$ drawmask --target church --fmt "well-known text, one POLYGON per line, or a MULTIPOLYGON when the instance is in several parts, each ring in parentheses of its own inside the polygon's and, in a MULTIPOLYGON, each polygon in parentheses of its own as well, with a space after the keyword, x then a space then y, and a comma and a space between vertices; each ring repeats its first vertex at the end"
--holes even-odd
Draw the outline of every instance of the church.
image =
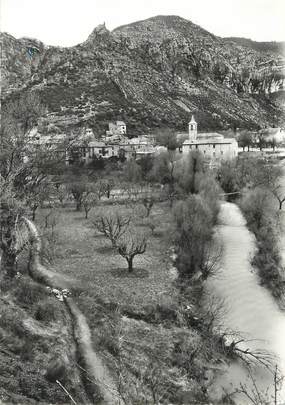
POLYGON ((218 133, 214 132, 206 133, 198 133, 198 126, 193 114, 191 120, 188 125, 189 126, 188 139, 183 142, 182 149, 182 154, 187 154, 193 150, 197 150, 203 154, 207 158, 214 160, 225 160, 235 158, 238 154, 238 144, 235 138, 226 138, 222 135, 218 133))

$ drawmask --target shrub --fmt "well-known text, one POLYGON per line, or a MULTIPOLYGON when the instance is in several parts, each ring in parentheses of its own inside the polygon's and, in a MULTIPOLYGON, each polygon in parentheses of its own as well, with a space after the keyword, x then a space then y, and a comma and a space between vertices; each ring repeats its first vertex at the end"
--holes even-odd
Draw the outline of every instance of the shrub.
POLYGON ((0 320, 0 327, 1 327, 7 331, 19 335, 17 334, 23 335, 22 316, 17 312, 15 312, 7 308, 1 313, 0 320))
POLYGON ((56 231, 52 230, 48 230, 42 237, 42 242, 41 257, 44 263, 49 264, 53 264, 55 260, 59 255, 60 248, 59 247, 59 239, 58 234, 56 231))
POLYGON ((15 291, 15 296, 17 300, 17 302, 21 305, 31 305, 37 303, 43 299, 47 297, 47 292, 44 286, 41 285, 34 282, 27 278, 21 278, 16 290, 15 291))
POLYGON ((200 195, 190 195, 186 201, 181 201, 177 203, 174 209, 174 214, 176 237, 176 242, 178 249, 178 255, 175 264, 181 276, 191 278, 195 276, 199 278, 201 274, 204 279, 215 272, 219 257, 213 254, 213 248, 212 239, 214 220, 214 215, 207 203, 200 195))
POLYGON ((261 281, 264 284, 271 290, 274 296, 279 297, 283 294, 285 288, 283 278, 281 275, 282 270, 282 259, 279 250, 278 229, 280 226, 278 216, 273 208, 272 197, 268 191, 260 188, 256 188, 247 192, 240 202, 240 206, 247 220, 247 224, 250 230, 254 233, 257 240, 257 251, 251 262, 258 270, 261 281))
POLYGON ((36 320, 46 322, 50 322, 58 320, 62 315, 62 308, 60 303, 54 299, 52 298, 47 298, 42 302, 38 303, 35 309, 35 313, 34 316, 36 320))

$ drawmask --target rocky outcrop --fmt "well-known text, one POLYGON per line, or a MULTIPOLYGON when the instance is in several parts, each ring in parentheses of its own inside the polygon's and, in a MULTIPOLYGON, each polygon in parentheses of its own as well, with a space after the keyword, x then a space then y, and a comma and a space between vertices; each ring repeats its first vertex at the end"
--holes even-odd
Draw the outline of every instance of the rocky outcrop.
POLYGON ((177 130, 184 130, 189 118, 189 111, 194 112, 199 120, 201 129, 225 129, 231 126, 248 127, 257 127, 275 124, 276 119, 282 122, 282 109, 269 94, 284 87, 284 57, 274 52, 262 52, 229 39, 223 39, 215 36, 187 20, 174 16, 158 16, 149 19, 118 28, 111 32, 103 24, 95 28, 86 41, 76 46, 68 48, 50 47, 38 44, 40 52, 31 57, 27 53, 27 44, 26 39, 17 40, 7 34, 2 34, 4 59, 3 70, 4 94, 14 94, 19 91, 36 90, 40 91, 43 101, 49 107, 49 119, 55 120, 59 127, 72 129, 84 125, 91 126, 96 133, 101 134, 105 131, 109 120, 121 119, 126 121, 130 134, 144 133, 166 125, 177 130))

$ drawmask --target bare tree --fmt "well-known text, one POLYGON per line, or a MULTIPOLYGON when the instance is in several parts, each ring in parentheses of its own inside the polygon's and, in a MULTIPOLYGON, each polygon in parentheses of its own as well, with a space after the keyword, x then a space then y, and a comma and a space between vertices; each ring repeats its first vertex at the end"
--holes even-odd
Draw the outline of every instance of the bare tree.
POLYGON ((2 194, 2 199, 0 209, 0 249, 2 250, 1 263, 1 270, 3 269, 8 277, 14 277, 17 272, 17 258, 28 242, 24 235, 21 235, 21 221, 23 212, 23 208, 16 200, 7 198, 4 199, 2 194))
POLYGON ((93 222, 94 227, 101 233, 103 233, 111 242, 113 247, 117 247, 117 243, 118 239, 122 237, 125 234, 130 223, 131 217, 125 217, 121 215, 118 212, 110 214, 97 216, 93 222))
POLYGON ((26 202, 32 213, 32 220, 34 221, 36 216, 36 212, 39 207, 43 205, 44 202, 48 199, 50 192, 49 184, 44 180, 39 184, 32 187, 27 187, 26 190, 26 202))
POLYGON ((227 393, 223 399, 226 400, 233 398, 236 394, 243 395, 246 399, 247 403, 253 405, 281 405, 282 402, 280 396, 280 391, 281 393, 284 377, 280 373, 276 364, 272 376, 272 384, 265 389, 260 388, 257 382, 252 373, 249 369, 248 379, 248 383, 240 383, 239 387, 234 390, 233 392, 227 393))
POLYGON ((156 234, 155 233, 155 230, 157 226, 157 224, 154 218, 149 217, 144 220, 143 224, 150 229, 152 235, 156 234))
POLYGON ((139 235, 134 233, 134 230, 133 232, 129 232, 119 239, 118 244, 118 251, 121 256, 125 258, 128 264, 128 270, 130 273, 133 272, 133 260, 135 256, 141 254, 145 253, 147 245, 146 235, 139 235))
POLYGON ((76 211, 80 211, 82 208, 82 206, 84 194, 87 190, 88 180, 87 178, 83 177, 69 183, 67 187, 74 200, 76 204, 76 211))
POLYGON ((177 161, 175 150, 168 150, 167 152, 163 152, 159 154, 159 155, 155 160, 150 176, 153 181, 158 182, 163 185, 164 185, 164 189, 166 196, 170 203, 171 208, 172 207, 174 200, 177 195, 176 183, 177 161))
POLYGON ((279 210, 282 210, 282 207, 285 200, 285 191, 283 191, 281 186, 278 186, 272 190, 272 194, 275 196, 278 201, 279 205, 279 210))
POLYGON ((98 196, 95 192, 91 190, 88 190, 84 192, 82 198, 82 204, 85 214, 85 219, 89 218, 88 217, 88 215, 91 210, 96 204, 98 200, 98 196))
POLYGON ((144 207, 145 207, 146 211, 146 217, 149 217, 151 210, 154 204, 154 200, 155 201, 153 197, 152 196, 148 196, 144 198, 143 198, 142 202, 144 207))
POLYGON ((57 198, 60 203, 60 204, 63 208, 68 198, 68 192, 65 184, 61 184, 57 183, 56 185, 55 183, 55 194, 57 198))

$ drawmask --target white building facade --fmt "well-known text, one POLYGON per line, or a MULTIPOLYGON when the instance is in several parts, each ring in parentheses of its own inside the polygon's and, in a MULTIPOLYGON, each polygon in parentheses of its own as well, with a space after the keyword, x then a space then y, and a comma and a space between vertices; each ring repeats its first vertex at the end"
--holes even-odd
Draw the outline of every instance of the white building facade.
POLYGON ((235 138, 226 138, 222 135, 218 133, 198 133, 198 126, 193 115, 188 125, 189 129, 188 135, 188 139, 183 142, 182 149, 183 154, 187 154, 193 150, 197 150, 208 159, 213 160, 224 160, 231 159, 235 158, 238 154, 238 144, 235 138))

